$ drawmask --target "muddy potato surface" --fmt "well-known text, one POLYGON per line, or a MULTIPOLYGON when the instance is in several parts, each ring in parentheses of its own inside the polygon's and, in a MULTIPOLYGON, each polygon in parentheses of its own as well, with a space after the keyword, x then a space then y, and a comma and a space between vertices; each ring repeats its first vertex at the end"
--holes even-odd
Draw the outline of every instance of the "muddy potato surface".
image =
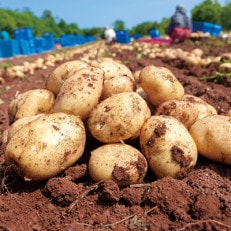
POLYGON ((140 145, 142 153, 145 155, 149 164, 150 168, 157 178, 161 178, 167 176, 177 177, 182 174, 186 174, 192 167, 194 167, 197 161, 197 148, 195 143, 189 132, 186 128, 180 121, 173 117, 169 116, 160 115, 158 116, 152 116, 148 119, 147 119, 142 127, 140 135, 140 145))
POLYGON ((47 79, 46 84, 46 88, 51 91, 56 95, 57 95, 62 85, 66 79, 72 75, 77 71, 84 67, 88 66, 88 63, 84 61, 80 60, 75 60, 73 61, 68 61, 62 64, 55 68, 53 72, 51 73, 47 79))
POLYGON ((187 129, 189 129, 193 123, 199 119, 215 114, 217 114, 216 110, 213 107, 202 100, 198 101, 188 97, 189 98, 183 98, 180 100, 169 100, 159 105, 155 111, 155 115, 165 115, 172 116, 179 120, 180 121, 185 125, 187 129))
POLYGON ((212 160, 223 163, 230 164, 231 166, 231 119, 229 116, 219 115, 213 115, 204 118, 195 122, 191 127, 189 131, 196 143, 199 153, 205 157, 212 160))
POLYGON ((68 115, 64 113, 55 113, 41 116, 38 118, 28 123, 16 132, 11 138, 6 147, 5 156, 5 161, 7 165, 12 165, 18 174, 26 180, 45 180, 58 174, 76 162, 82 156, 85 146, 86 138, 86 134, 84 125, 80 118, 74 115, 68 115))
POLYGON ((54 104, 55 99, 54 94, 50 91, 46 89, 33 89, 22 93, 20 93, 11 101, 9 105, 8 112, 10 124, 20 118, 34 115, 38 114, 43 113, 47 114, 51 112, 54 104))
POLYGON ((78 71, 73 75, 68 78, 63 84, 55 100, 54 107, 54 112, 63 112, 73 114, 80 116, 82 120, 88 119, 87 118, 94 107, 95 107, 99 100, 102 92, 103 84, 103 78, 104 74, 103 70, 97 67, 87 66, 78 71))
POLYGON ((95 182, 99 181, 112 180, 116 182, 120 186, 124 186, 132 184, 142 183, 145 176, 147 172, 148 165, 146 160, 142 153, 137 149, 127 144, 117 143, 115 144, 109 144, 103 145, 96 149, 91 152, 89 163, 89 173, 95 182))
POLYGON ((184 94, 184 89, 182 85, 170 70, 164 67, 157 67, 153 65, 149 65, 141 69, 139 77, 140 81, 140 84, 143 89, 147 94, 149 99, 154 106, 157 106, 164 102, 168 100, 177 99, 181 99, 184 94))
POLYGON ((151 113, 149 108, 145 100, 141 96, 134 92, 126 92, 113 95, 99 103, 91 112, 87 122, 89 130, 93 137, 97 140, 104 143, 114 143, 130 139, 134 139, 138 138, 140 131, 141 127, 146 119, 150 117, 151 113))

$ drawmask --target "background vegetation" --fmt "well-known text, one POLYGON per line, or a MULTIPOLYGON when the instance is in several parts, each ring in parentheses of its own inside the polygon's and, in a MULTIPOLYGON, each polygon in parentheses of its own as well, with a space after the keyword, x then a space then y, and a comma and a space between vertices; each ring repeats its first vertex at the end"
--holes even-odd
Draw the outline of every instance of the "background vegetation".
MULTIPOLYGON (((88 35, 96 37, 103 37, 103 28, 99 28, 95 27, 91 28, 79 28, 77 23, 68 23, 62 19, 58 19, 53 16, 51 11, 47 10, 44 11, 41 17, 35 16, 31 10, 27 8, 22 9, 24 10, 18 11, 4 9, 0 9, 0 31, 6 30, 9 33, 11 38, 13 38, 13 31, 18 28, 25 27, 32 27, 35 37, 41 37, 43 33, 52 32, 54 33, 54 36, 58 38, 64 34, 84 35, 88 35)), ((225 6, 221 6, 216 0, 205 0, 200 4, 196 6, 192 9, 191 14, 192 21, 209 22, 221 25, 224 31, 231 30, 231 2, 228 0, 225 6)), ((128 29, 131 36, 137 34, 148 35, 151 29, 158 29, 161 35, 166 34, 166 30, 168 26, 170 18, 164 18, 159 22, 143 22, 137 25, 132 28, 126 28, 124 21, 119 19, 114 22, 113 26, 115 30, 123 30, 128 29)))

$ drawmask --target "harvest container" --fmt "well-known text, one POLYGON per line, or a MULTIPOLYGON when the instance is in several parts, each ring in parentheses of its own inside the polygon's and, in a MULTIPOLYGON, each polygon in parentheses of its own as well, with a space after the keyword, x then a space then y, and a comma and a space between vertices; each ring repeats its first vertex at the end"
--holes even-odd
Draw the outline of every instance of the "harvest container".
POLYGON ((14 40, 6 40, 0 41, 0 47, 2 55, 2 57, 6 58, 11 57, 16 55, 20 55, 20 48, 18 40, 12 39, 14 40))
POLYGON ((118 43, 122 43, 126 44, 130 43, 131 39, 130 41, 130 38, 128 30, 118 30, 120 31, 116 31, 116 40, 118 43))
POLYGON ((222 30, 222 26, 215 24, 214 24, 207 22, 193 22, 193 26, 192 31, 195 32, 200 31, 204 33, 210 33, 211 36, 219 36, 222 30))
POLYGON ((154 30, 151 30, 149 34, 150 34, 151 38, 159 38, 160 36, 160 34, 158 30, 156 29, 152 29, 154 30))
POLYGON ((34 38, 34 34, 32 28, 28 27, 24 27, 26 28, 19 28, 14 30, 14 38, 17 39, 30 39, 34 38))

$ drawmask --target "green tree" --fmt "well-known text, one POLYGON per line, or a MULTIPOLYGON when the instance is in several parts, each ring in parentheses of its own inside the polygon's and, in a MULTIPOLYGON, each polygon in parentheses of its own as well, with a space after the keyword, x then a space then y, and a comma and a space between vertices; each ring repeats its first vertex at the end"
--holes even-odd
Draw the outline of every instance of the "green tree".
POLYGON ((114 30, 117 31, 121 30, 125 30, 125 25, 124 21, 120 20, 116 20, 113 24, 114 30))
POLYGON ((11 16, 7 11, 0 9, 0 16, 1 14, 0 21, 0 31, 3 30, 7 31, 10 35, 12 38, 13 34, 13 30, 17 28, 16 23, 14 17, 11 16))
POLYGON ((222 9, 221 14, 221 25, 222 25, 224 30, 231 30, 231 16, 230 18, 231 14, 231 3, 226 4, 222 9))
POLYGON ((217 0, 205 0, 205 1, 198 5, 193 8, 191 14, 192 12, 192 19, 193 21, 208 22, 218 24, 222 23, 221 22, 221 16, 222 8, 220 4, 219 4, 217 0))

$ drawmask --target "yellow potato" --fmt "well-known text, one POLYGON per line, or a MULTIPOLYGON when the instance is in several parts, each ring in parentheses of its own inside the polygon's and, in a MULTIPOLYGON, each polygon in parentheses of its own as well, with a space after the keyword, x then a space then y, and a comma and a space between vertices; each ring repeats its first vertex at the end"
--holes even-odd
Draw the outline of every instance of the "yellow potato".
POLYGON ((135 78, 134 78, 133 74, 129 68, 125 65, 119 62, 114 60, 107 59, 100 62, 98 66, 103 70, 105 74, 104 77, 104 81, 102 93, 101 98, 105 99, 114 94, 120 93, 123 92, 134 92, 136 88, 135 78))
POLYGON ((183 124, 178 120, 173 117, 169 116, 160 115, 158 116, 152 116, 148 119, 147 119, 142 127, 140 135, 140 145, 142 153, 144 154, 152 171, 156 177, 160 178, 168 176, 175 177, 179 177, 185 174, 193 167, 194 167, 197 161, 197 148, 195 143, 189 132, 183 124))
POLYGON ((89 116, 89 114, 99 101, 102 92, 103 84, 103 77, 104 73, 103 70, 97 67, 87 66, 78 71, 67 79, 63 84, 56 98, 54 106, 54 112, 64 112, 80 116, 83 121, 89 116))
POLYGON ((38 114, 36 115, 29 116, 27 117, 23 117, 17 120, 13 123, 5 130, 4 131, 2 137, 2 141, 3 145, 4 145, 9 142, 9 141, 14 134, 26 124, 31 121, 45 114, 38 114))
POLYGON ((141 152, 137 149, 127 144, 118 143, 110 144, 103 145, 92 151, 89 162, 89 173, 93 180, 97 182, 98 181, 112 180, 116 182, 120 186, 125 186, 133 184, 142 183, 144 178, 146 175, 148 167, 147 161, 141 152))
POLYGON ((154 106, 157 106, 166 101, 174 99, 181 99, 184 94, 184 89, 182 85, 170 70, 164 67, 157 67, 153 65, 149 65, 141 69, 140 76, 139 75, 140 80, 140 84, 143 89, 147 94, 149 99, 154 106))
POLYGON ((204 118, 195 122, 191 127, 189 131, 195 142, 197 146, 199 153, 205 157, 212 160, 223 163, 231 164, 231 119, 229 116, 221 115, 213 115, 204 118))
POLYGON ((43 115, 33 120, 26 124, 13 135, 6 146, 5 157, 5 163, 14 167, 15 171, 26 180, 45 180, 58 174, 76 162, 82 155, 84 151, 86 140, 86 134, 84 125, 81 119, 74 115, 70 115, 63 113, 55 113, 51 114, 43 115))
POLYGON ((98 104, 91 112, 87 122, 89 130, 93 137, 99 141, 105 143, 114 143, 130 139, 134 139, 138 138, 140 131, 141 127, 146 119, 150 117, 151 113, 149 108, 145 100, 141 96, 134 92, 125 92, 111 96, 98 104))
POLYGON ((89 65, 85 62, 81 60, 75 60, 73 61, 68 61, 60 65, 56 68, 54 70, 49 76, 47 80, 46 81, 46 88, 51 91, 56 95, 57 95, 62 85, 66 79, 72 75, 77 71, 84 67, 88 66, 89 65))
POLYGON ((46 89, 33 89, 19 94, 10 102, 8 110, 10 124, 20 118, 34 115, 38 114, 43 113, 47 114, 51 112, 54 104, 55 98, 54 94, 50 91, 46 89))
POLYGON ((187 129, 189 129, 193 123, 197 120, 205 117, 210 115, 217 114, 217 112, 215 108, 207 103, 201 99, 196 99, 196 97, 192 96, 190 98, 189 94, 188 96, 183 98, 180 100, 169 100, 159 105, 156 110, 154 114, 157 115, 165 115, 172 116, 179 120, 180 121, 185 125, 187 129))

